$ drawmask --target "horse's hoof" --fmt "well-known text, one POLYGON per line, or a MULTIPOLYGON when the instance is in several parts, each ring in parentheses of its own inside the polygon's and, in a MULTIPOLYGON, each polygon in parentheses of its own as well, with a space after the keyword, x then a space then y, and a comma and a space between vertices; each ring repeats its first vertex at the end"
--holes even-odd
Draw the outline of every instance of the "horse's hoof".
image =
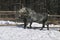
POLYGON ((44 29, 39 29, 42 30, 44 29))
POLYGON ((26 29, 26 27, 23 28, 26 29))
POLYGON ((48 28, 47 30, 49 30, 48 28))
POLYGON ((33 28, 31 26, 28 28, 33 28))
POLYGON ((30 29, 32 28, 31 26, 30 29))

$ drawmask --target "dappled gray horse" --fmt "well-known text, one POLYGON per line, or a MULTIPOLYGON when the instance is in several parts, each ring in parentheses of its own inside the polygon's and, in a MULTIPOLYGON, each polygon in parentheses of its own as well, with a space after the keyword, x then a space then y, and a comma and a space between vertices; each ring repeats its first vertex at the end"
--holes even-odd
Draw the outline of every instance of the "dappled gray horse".
MULTIPOLYGON (((30 24, 30 28, 33 28, 31 26, 33 22, 36 22, 44 24, 43 25, 41 28, 41 30, 44 28, 46 23, 47 23, 48 15, 45 13, 42 14, 38 13, 34 12, 36 11, 29 9, 31 8, 25 8, 25 7, 21 9, 20 8, 19 12, 22 18, 23 18, 24 24, 24 28, 26 28, 28 19, 31 19, 29 20, 30 24)), ((48 23, 47 25, 47 29, 49 30, 48 23)))

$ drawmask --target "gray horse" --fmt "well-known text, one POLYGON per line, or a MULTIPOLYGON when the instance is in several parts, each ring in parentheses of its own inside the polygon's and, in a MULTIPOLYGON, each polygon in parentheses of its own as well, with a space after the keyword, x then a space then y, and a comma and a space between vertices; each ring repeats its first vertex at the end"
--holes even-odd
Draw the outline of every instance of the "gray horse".
MULTIPOLYGON (((46 23, 47 23, 48 17, 47 13, 42 13, 44 14, 38 13, 37 13, 33 10, 29 9, 31 8, 25 8, 25 7, 21 9, 20 8, 19 12, 24 22, 24 28, 26 28, 28 19, 31 19, 29 20, 30 24, 30 28, 33 28, 31 26, 33 22, 36 22, 44 24, 43 25, 41 28, 41 30, 44 28, 46 23)), ((48 23, 47 25, 47 30, 49 30, 48 23)))

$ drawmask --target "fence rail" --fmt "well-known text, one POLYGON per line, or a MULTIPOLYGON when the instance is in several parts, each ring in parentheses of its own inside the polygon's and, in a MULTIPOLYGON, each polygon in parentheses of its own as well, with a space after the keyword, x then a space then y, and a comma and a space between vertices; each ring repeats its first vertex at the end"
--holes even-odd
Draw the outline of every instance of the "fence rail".
MULTIPOLYGON (((2 15, 5 15, 5 14, 7 15, 9 14, 10 16, 11 14, 16 15, 16 11, 0 11, 0 12, 2 15), (5 13, 8 13, 8 14, 5 13)), ((49 17, 51 17, 49 19, 51 18, 53 20, 56 20, 52 18, 57 18, 58 19, 59 18, 60 21, 60 15, 50 15, 48 14, 49 17), (57 18, 57 17, 59 17, 57 18)), ((0 18, 0 20, 3 19, 3 20, 15 20, 15 18, 11 18, 9 19, 9 18, 0 18)))
POLYGON ((0 11, 1 12, 17 12, 15 11, 0 11))
POLYGON ((60 15, 49 15, 47 16, 56 17, 60 17, 60 15))
MULTIPOLYGON (((49 15, 47 16, 51 16, 56 17, 54 16, 59 17, 60 17, 60 15, 49 15)), ((17 12, 15 11, 0 11, 1 12, 17 12)))

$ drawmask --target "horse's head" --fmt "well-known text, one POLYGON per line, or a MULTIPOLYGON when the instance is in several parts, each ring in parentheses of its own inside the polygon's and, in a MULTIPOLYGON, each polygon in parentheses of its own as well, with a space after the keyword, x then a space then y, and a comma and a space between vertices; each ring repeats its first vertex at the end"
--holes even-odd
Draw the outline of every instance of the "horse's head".
POLYGON ((27 17, 28 15, 28 11, 27 13, 28 9, 27 11, 26 7, 21 8, 19 11, 18 10, 20 17, 24 18, 22 17, 27 17))
POLYGON ((26 12, 26 8, 24 8, 26 7, 22 8, 18 11, 20 14, 24 14, 26 12))

